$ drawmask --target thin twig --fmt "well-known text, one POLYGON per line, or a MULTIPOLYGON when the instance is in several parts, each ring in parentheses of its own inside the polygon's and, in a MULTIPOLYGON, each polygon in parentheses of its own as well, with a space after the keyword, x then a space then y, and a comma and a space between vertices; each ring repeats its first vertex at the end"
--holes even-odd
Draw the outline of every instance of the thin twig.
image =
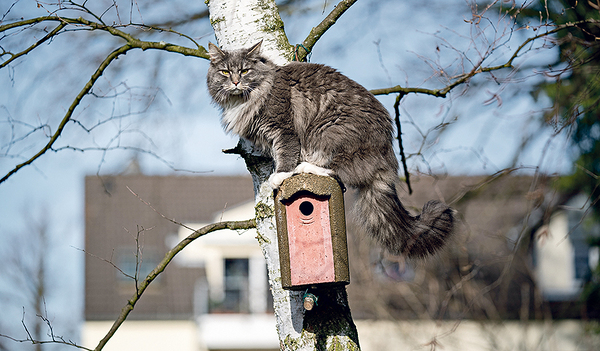
POLYGON ((395 117, 395 121, 397 130, 397 138, 399 147, 399 151, 401 158, 401 164, 402 162, 405 177, 405 181, 407 185, 408 189, 409 195, 413 192, 410 181, 410 174, 408 170, 405 154, 402 141, 402 133, 400 120, 399 105, 401 100, 405 94, 399 93, 394 104, 395 117))
MULTIPOLYGON (((88 351, 92 351, 92 349, 87 348, 83 346, 77 344, 71 340, 66 340, 61 336, 55 334, 52 326, 49 319, 45 316, 41 315, 36 315, 47 325, 49 332, 48 336, 49 336, 51 340, 36 340, 32 335, 27 326, 25 322, 25 309, 23 308, 22 318, 21 323, 27 335, 26 339, 18 339, 4 334, 0 334, 0 338, 4 338, 10 340, 14 342, 23 343, 30 343, 34 345, 55 344, 69 346, 88 351)), ((44 304, 45 307, 45 301, 44 304)))
POLYGON ((91 253, 85 250, 86 249, 74 248, 77 250, 81 251, 86 254, 92 257, 100 260, 105 262, 109 264, 120 273, 127 278, 134 280, 135 280, 135 277, 129 274, 128 274, 124 271, 112 261, 112 259, 109 260, 91 253))

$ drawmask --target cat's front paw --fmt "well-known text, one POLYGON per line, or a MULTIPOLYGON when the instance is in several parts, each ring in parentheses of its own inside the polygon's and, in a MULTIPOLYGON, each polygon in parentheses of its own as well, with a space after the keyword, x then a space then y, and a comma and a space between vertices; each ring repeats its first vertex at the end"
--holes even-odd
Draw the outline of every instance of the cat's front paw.
POLYGON ((304 173, 308 173, 317 175, 326 176, 331 176, 333 173, 333 171, 310 163, 308 162, 302 162, 294 169, 294 174, 304 173))
POLYGON ((281 185, 284 180, 290 177, 295 173, 291 172, 276 172, 278 173, 273 173, 269 178, 269 183, 273 189, 278 189, 281 185))

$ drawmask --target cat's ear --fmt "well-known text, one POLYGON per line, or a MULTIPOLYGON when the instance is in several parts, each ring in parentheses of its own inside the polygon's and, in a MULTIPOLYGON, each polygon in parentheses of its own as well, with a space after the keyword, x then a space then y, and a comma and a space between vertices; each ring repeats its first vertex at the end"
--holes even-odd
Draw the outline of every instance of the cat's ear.
POLYGON ((263 41, 264 40, 262 40, 258 42, 258 43, 251 47, 246 55, 248 57, 258 57, 260 54, 261 45, 263 41))
POLYGON ((225 57, 225 53, 215 45, 210 42, 208 43, 210 60, 214 62, 217 60, 221 60, 225 57))

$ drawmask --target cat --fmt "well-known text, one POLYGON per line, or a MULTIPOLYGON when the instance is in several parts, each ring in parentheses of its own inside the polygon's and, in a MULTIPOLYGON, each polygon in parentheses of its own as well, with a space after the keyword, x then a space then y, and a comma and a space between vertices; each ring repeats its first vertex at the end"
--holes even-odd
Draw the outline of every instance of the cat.
POLYGON ((358 189, 358 198, 355 210, 365 230, 392 254, 420 258, 437 252, 452 234, 454 221, 454 210, 438 201, 426 202, 420 215, 413 217, 403 206, 397 195, 398 162, 393 150, 393 130, 392 119, 383 105, 365 88, 332 68, 320 64, 293 62, 280 67, 260 54, 262 41, 249 48, 231 51, 222 50, 209 42, 210 64, 207 75, 208 90, 213 100, 222 110, 221 122, 225 130, 248 140, 274 159, 274 172, 268 180, 276 190, 285 178, 297 173, 310 173, 337 177, 343 184, 358 189))

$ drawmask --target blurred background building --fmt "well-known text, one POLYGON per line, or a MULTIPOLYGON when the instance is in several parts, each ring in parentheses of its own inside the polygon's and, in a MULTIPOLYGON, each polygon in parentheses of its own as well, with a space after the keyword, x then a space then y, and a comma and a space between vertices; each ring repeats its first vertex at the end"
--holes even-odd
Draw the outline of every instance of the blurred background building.
MULTIPOLYGON (((377 350, 377 343, 395 328, 412 331, 413 336, 432 332, 432 326, 475 323, 475 331, 463 326, 455 337, 467 332, 475 350, 489 340, 489 322, 502 322, 502 329, 492 332, 500 339, 513 340, 510 321, 531 322, 532 331, 542 326, 541 321, 598 317, 600 307, 581 298, 582 291, 598 261, 597 247, 590 246, 588 239, 598 235, 598 223, 582 223, 581 218, 586 209, 585 197, 573 196, 563 197, 551 188, 551 180, 508 175, 491 182, 485 177, 416 178, 413 182, 414 194, 402 196, 409 209, 419 209, 426 200, 438 199, 451 203, 459 215, 458 231, 448 249, 429 260, 410 262, 384 253, 355 226, 358 219, 351 212, 353 192, 347 191, 346 199, 351 276, 351 283, 348 287, 349 301, 362 344, 377 350)), ((85 177, 86 258, 85 267, 85 323, 81 340, 85 346, 95 345, 108 330, 139 283, 178 242, 203 225, 224 220, 244 220, 254 217, 253 187, 250 177, 202 176, 146 176, 135 171, 126 174, 85 177)), ((123 327, 108 344, 108 350, 144 349, 213 350, 277 350, 278 344, 265 264, 253 230, 237 232, 226 230, 209 234, 196 240, 181 252, 145 293, 123 327)), ((571 328, 570 323, 555 328, 571 328)))

